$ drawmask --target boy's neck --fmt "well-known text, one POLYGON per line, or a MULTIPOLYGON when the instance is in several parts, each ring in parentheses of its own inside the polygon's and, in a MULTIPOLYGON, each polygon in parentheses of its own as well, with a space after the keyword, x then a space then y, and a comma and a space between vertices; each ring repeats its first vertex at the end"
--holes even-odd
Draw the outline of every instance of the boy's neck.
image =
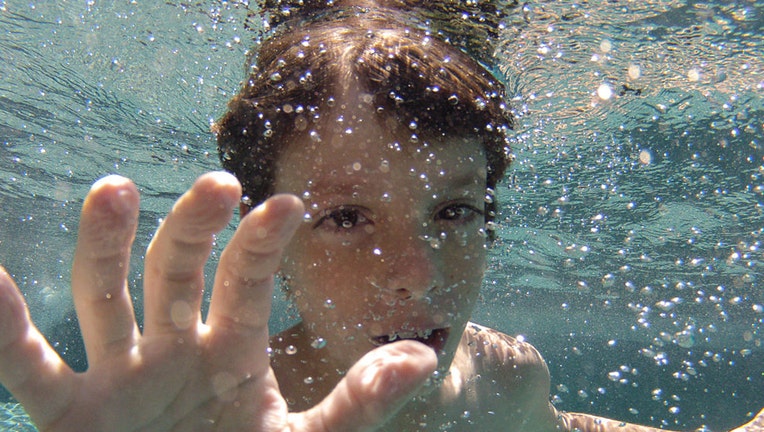
POLYGON ((280 388, 289 405, 291 411, 299 411, 310 408, 322 400, 336 385, 343 377, 349 366, 339 364, 331 354, 330 347, 323 347, 312 338, 302 322, 296 325, 270 337, 271 359, 271 365, 278 380, 280 388))

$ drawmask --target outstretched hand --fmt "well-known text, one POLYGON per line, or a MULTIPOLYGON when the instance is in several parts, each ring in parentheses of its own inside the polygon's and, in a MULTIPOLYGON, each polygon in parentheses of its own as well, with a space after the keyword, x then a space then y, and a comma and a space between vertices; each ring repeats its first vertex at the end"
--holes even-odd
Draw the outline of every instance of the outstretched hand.
POLYGON ((19 400, 42 431, 108 430, 115 431, 223 430, 228 431, 336 431, 371 430, 381 424, 413 395, 435 368, 437 360, 434 351, 417 342, 403 341, 376 349, 361 359, 323 402, 305 413, 289 413, 268 360, 268 323, 274 274, 280 263, 282 252, 302 219, 303 209, 300 199, 287 195, 274 196, 244 218, 221 256, 217 271, 207 321, 202 323, 200 310, 204 286, 203 267, 211 250, 214 234, 227 225, 242 193, 239 183, 227 173, 204 174, 176 203, 151 242, 145 258, 143 333, 137 326, 127 283, 130 252, 138 221, 139 197, 133 182, 118 176, 105 177, 94 185, 84 203, 72 275, 72 292, 90 366, 85 373, 73 373, 31 322, 23 297, 9 276, 0 266, 0 382, 19 400))

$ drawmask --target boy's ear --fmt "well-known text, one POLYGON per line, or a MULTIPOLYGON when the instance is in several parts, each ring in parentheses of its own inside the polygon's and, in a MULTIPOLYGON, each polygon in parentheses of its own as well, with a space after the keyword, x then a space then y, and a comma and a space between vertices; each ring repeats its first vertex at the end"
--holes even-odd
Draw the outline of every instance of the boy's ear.
POLYGON ((251 209, 251 207, 243 203, 240 203, 239 206, 240 215, 240 219, 243 219, 248 213, 251 209))

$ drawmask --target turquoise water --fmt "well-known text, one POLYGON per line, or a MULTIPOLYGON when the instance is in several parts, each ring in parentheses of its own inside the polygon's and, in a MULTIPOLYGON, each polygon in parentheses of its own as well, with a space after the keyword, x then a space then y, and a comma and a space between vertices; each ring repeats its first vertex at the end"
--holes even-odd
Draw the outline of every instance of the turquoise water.
MULTIPOLYGON (((502 209, 499 237, 491 252, 490 270, 475 320, 525 338, 537 346, 550 364, 553 401, 559 409, 589 412, 633 422, 674 429, 731 427, 764 405, 764 294, 761 289, 764 272, 764 35, 764 1, 696 2, 666 0, 635 2, 529 2, 512 16, 504 33, 498 73, 505 77, 519 120, 513 139, 517 159, 497 193, 502 209)), ((160 218, 197 175, 219 167, 208 125, 219 116, 244 75, 244 57, 252 35, 242 27, 247 12, 235 2, 176 3, 22 2, 0 0, 0 260, 20 283, 37 323, 73 368, 86 368, 68 287, 80 205, 93 180, 116 172, 134 179, 142 192, 143 206, 130 279, 139 305, 143 252, 160 218)), ((0 430, 32 430, 6 392, 0 389, 0 430)), ((293 317, 279 298, 273 330, 285 327, 293 317)), ((234 226, 221 235, 208 272, 209 280, 219 252, 234 226)))

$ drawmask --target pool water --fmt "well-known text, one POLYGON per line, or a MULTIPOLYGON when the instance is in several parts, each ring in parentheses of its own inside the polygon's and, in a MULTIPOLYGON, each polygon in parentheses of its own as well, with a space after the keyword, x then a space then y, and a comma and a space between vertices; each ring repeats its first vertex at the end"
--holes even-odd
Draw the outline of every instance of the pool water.
MULTIPOLYGON (((764 405, 764 131, 764 2, 753 0, 707 2, 654 0, 585 2, 531 1, 515 9, 503 33, 497 73, 505 79, 519 122, 512 139, 516 160, 496 193, 501 211, 497 242, 492 246, 489 273, 474 320, 527 339, 545 355, 552 374, 552 400, 558 409, 587 412, 636 423, 674 429, 706 427, 716 430, 740 424, 764 405)), ((244 57, 254 35, 243 27, 247 11, 236 2, 121 2, 111 5, 92 1, 25 2, 0 0, 0 262, 11 272, 25 294, 35 321, 73 368, 87 368, 68 287, 80 205, 93 180, 114 172, 134 179, 142 193, 142 212, 129 281, 139 305, 143 253, 160 219, 196 176, 219 167, 209 124, 222 114, 244 75, 244 57)), ((0 388, 0 430, 34 430, 7 392, 0 388)), ((284 329, 295 317, 283 299, 277 297, 272 329, 284 329)), ((210 283, 218 254, 235 228, 233 223, 220 237, 207 272, 210 283)))

